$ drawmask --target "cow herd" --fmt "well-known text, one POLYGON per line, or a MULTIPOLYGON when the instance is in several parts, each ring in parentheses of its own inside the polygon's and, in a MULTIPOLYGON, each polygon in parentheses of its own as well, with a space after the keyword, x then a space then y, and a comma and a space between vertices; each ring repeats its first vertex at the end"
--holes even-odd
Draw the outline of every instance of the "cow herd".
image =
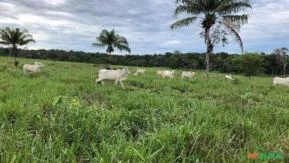
MULTIPOLYGON (((122 81, 126 80, 129 74, 131 74, 129 70, 126 68, 124 69, 109 70, 107 69, 100 69, 98 74, 98 78, 96 79, 96 83, 100 83, 104 84, 104 80, 114 80, 116 86, 119 82, 121 85, 123 89, 124 87, 123 83, 122 81)), ((173 69, 172 71, 168 70, 159 70, 155 73, 158 75, 164 78, 174 78, 175 76, 175 72, 173 69)), ((189 79, 192 78, 195 73, 196 72, 185 71, 183 72, 182 73, 181 78, 185 78, 189 79)), ((145 71, 145 69, 137 69, 135 73, 134 74, 135 76, 140 75, 144 75, 145 71)))
MULTIPOLYGON (((104 84, 104 80, 111 80, 115 81, 116 86, 119 82, 122 88, 124 88, 123 81, 125 81, 131 72, 127 69, 129 68, 126 68, 122 69, 118 69, 114 70, 106 69, 100 69, 98 72, 98 78, 96 79, 96 83, 100 83, 104 84)), ((40 72, 44 68, 44 64, 43 64, 39 62, 34 62, 34 64, 24 64, 23 66, 23 70, 24 74, 28 74, 40 72)), ((157 69, 156 74, 164 78, 168 78, 169 79, 174 78, 176 74, 174 70, 158 70, 157 69)), ((279 85, 289 86, 289 77, 287 78, 274 77, 273 80, 273 84, 274 86, 279 85)), ((197 73, 190 71, 182 71, 181 76, 179 76, 183 79, 190 79, 197 73)), ((140 75, 144 75, 146 70, 138 68, 134 74, 135 76, 140 75)), ((225 75, 225 79, 228 80, 236 80, 236 78, 230 75, 225 75)))

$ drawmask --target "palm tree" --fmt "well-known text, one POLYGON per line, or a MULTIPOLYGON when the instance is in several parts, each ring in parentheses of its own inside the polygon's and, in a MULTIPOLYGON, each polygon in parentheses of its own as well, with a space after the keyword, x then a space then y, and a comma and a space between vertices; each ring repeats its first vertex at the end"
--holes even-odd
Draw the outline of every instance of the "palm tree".
POLYGON ((31 42, 35 42, 31 34, 29 34, 27 30, 21 30, 18 28, 14 29, 10 29, 8 26, 7 28, 3 29, 0 30, 0 44, 5 44, 3 45, 11 46, 11 54, 14 58, 14 63, 16 67, 18 64, 17 60, 16 59, 18 52, 17 46, 22 46, 27 44, 31 42))
POLYGON ((240 36, 238 32, 241 26, 248 22, 248 15, 243 14, 241 15, 237 15, 238 12, 243 11, 251 7, 249 0, 175 0, 178 5, 174 12, 176 16, 185 14, 190 16, 177 21, 173 24, 171 26, 172 29, 176 29, 182 27, 187 26, 197 21, 200 21, 203 31, 202 36, 203 34, 206 45, 207 50, 206 55, 206 78, 208 79, 210 67, 210 55, 212 55, 214 47, 220 40, 221 35, 223 35, 222 42, 226 41, 226 35, 230 34, 235 37, 240 46, 243 54, 243 43, 240 36), (220 32, 220 28, 222 28, 224 32, 220 32))
POLYGON ((111 53, 115 51, 113 50, 116 48, 120 50, 120 51, 124 50, 130 53, 131 51, 129 47, 129 44, 126 38, 117 34, 116 34, 115 30, 107 31, 108 30, 103 30, 97 38, 96 36, 96 43, 93 43, 93 46, 102 47, 106 47, 106 51, 109 55, 109 64, 111 60, 111 53))
POLYGON ((283 73, 284 77, 286 77, 286 73, 287 61, 287 57, 289 50, 288 48, 282 47, 284 48, 276 49, 274 52, 274 54, 279 58, 277 59, 282 61, 280 62, 283 62, 283 73))

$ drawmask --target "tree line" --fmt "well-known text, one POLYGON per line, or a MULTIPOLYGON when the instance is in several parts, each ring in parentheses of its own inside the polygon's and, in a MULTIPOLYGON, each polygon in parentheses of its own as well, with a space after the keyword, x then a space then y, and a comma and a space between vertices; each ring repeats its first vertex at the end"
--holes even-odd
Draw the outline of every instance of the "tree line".
MULTIPOLYGON (((23 58, 38 59, 45 59, 57 61, 61 61, 78 62, 105 65, 111 64, 116 65, 132 66, 151 67, 166 67, 176 69, 189 69, 206 70, 206 65, 205 61, 206 53, 182 53, 178 51, 172 52, 168 52, 164 54, 142 55, 112 55, 109 59, 106 53, 91 53, 80 51, 49 50, 32 50, 18 49, 18 56, 23 58)), ((260 75, 268 75, 279 76, 284 74, 284 65, 289 64, 288 58, 284 57, 283 53, 279 53, 276 50, 273 54, 257 53, 247 53, 242 55, 234 54, 229 54, 224 52, 211 55, 210 66, 210 70, 225 73, 232 73, 241 74, 249 76, 260 75)), ((0 55, 5 56, 9 56, 11 52, 9 48, 0 48, 0 55)), ((289 69, 285 66, 285 75, 289 69)))

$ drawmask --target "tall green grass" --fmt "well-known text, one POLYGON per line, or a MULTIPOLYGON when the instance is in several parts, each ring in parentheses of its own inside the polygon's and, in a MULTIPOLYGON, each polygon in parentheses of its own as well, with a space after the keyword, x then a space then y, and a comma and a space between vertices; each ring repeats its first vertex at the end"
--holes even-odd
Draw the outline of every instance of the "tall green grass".
MULTIPOLYGON (((246 154, 256 152, 277 152, 283 154, 286 158, 282 162, 288 161, 289 149, 289 88, 279 86, 273 88, 271 78, 261 77, 248 78, 240 76, 238 82, 225 81, 223 74, 211 73, 209 82, 204 80, 204 75, 200 71, 193 80, 182 80, 178 77, 171 79, 163 79, 155 75, 156 68, 148 68, 144 76, 129 76, 124 89, 119 86, 114 86, 114 82, 105 82, 105 86, 94 83, 99 65, 45 61, 40 61, 46 65, 42 73, 31 75, 24 75, 21 68, 16 68, 8 63, 8 58, 0 58, 0 162, 158 162, 249 162, 246 154)), ((20 59, 20 64, 32 63, 33 60, 20 59)), ((130 68, 131 72, 135 70, 134 66, 130 68)))

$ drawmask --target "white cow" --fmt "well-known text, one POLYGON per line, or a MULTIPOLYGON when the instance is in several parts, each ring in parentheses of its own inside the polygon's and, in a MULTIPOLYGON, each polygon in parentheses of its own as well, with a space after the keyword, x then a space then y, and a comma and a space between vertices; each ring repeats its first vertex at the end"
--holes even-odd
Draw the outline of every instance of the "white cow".
POLYGON ((119 84, 118 83, 118 81, 121 85, 123 89, 124 87, 124 86, 122 82, 123 81, 127 79, 129 73, 130 73, 128 69, 127 68, 125 69, 119 69, 115 70, 101 69, 99 70, 98 79, 96 79, 96 83, 100 82, 104 85, 103 79, 104 80, 115 80, 115 85, 119 84))
POLYGON ((279 85, 289 86, 289 77, 285 78, 275 77, 273 79, 273 84, 274 86, 279 85))
POLYGON ((157 70, 156 74, 158 75, 162 75, 163 71, 164 70, 157 70))
POLYGON ((162 76, 164 78, 174 78, 174 69, 173 71, 165 70, 163 71, 158 71, 157 74, 162 76))
POLYGON ((235 80, 235 78, 234 78, 230 75, 225 75, 225 79, 231 80, 235 80))
POLYGON ((34 65, 44 65, 40 62, 36 62, 35 60, 34 65))
POLYGON ((33 73, 40 72, 44 66, 43 64, 39 62, 35 62, 34 64, 24 64, 23 66, 23 70, 24 74, 31 73, 33 73))
POLYGON ((134 75, 138 75, 139 74, 143 75, 145 73, 145 69, 137 69, 134 75))
POLYGON ((183 71, 181 75, 181 78, 187 78, 188 79, 192 78, 195 74, 195 72, 187 71, 183 71))

